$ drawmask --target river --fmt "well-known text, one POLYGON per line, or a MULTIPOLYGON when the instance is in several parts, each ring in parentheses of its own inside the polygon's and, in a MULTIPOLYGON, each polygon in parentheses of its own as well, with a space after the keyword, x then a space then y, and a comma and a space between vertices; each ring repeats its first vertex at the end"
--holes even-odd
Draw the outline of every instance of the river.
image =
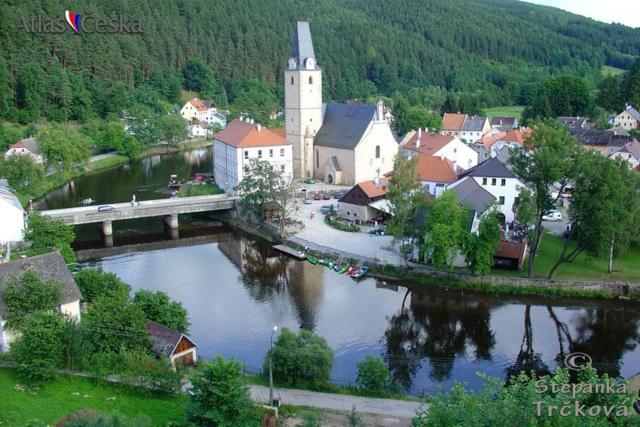
MULTIPOLYGON (((388 283, 371 278, 357 282, 322 267, 296 261, 275 251, 264 242, 230 229, 208 215, 180 216, 179 236, 166 232, 158 218, 114 223, 114 247, 105 247, 96 225, 78 226, 75 246, 82 266, 99 266, 118 275, 135 289, 161 290, 184 305, 190 316, 190 335, 198 345, 199 355, 208 358, 218 354, 242 361, 250 372, 259 370, 268 347, 272 327, 306 328, 325 338, 336 355, 331 378, 337 383, 347 385, 355 381, 357 363, 368 355, 380 356, 386 361, 396 379, 412 394, 432 393, 439 387, 448 388, 456 381, 465 381, 472 390, 481 385, 477 372, 503 377, 519 369, 553 370, 566 354, 578 351, 590 354, 597 368, 616 376, 628 377, 640 371, 640 307, 625 302, 553 299, 534 297, 503 297, 435 288, 417 287, 407 283, 388 283)), ((90 197, 100 203, 125 202, 134 194, 139 200, 167 197, 166 183, 170 174, 175 173, 182 179, 211 169, 211 150, 201 149, 176 154, 155 156, 104 172, 79 178, 35 203, 39 209, 77 206, 82 199, 90 197)))

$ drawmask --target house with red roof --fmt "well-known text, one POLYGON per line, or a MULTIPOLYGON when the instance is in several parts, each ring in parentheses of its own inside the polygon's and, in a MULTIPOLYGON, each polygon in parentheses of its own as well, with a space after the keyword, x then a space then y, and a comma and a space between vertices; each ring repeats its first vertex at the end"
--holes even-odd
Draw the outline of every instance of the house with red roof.
POLYGON ((361 182, 353 187, 339 199, 337 215, 340 217, 358 224, 372 220, 379 217, 384 209, 380 203, 385 201, 387 190, 388 192, 388 177, 361 182))
POLYGON ((443 158, 451 161, 455 169, 466 170, 475 166, 478 162, 478 153, 470 146, 461 141, 458 137, 451 135, 444 135, 421 129, 409 132, 405 135, 400 144, 402 152, 410 156, 420 153, 443 158))
POLYGON ((36 138, 32 136, 28 138, 22 139, 17 142, 9 147, 9 148, 5 153, 5 159, 13 155, 24 155, 29 157, 36 163, 40 164, 45 162, 45 157, 41 154, 38 142, 36 138))
POLYGON ((226 125, 226 116, 218 111, 213 101, 204 101, 197 98, 194 98, 186 102, 180 111, 180 115, 188 122, 203 122, 209 125, 216 125, 223 129, 226 125))
POLYGON ((444 192, 447 185, 454 183, 458 179, 458 175, 452 161, 445 158, 422 153, 417 153, 416 174, 424 189, 433 196, 438 196, 444 192))
POLYGON ((250 161, 255 159, 269 162, 273 168, 281 173, 283 178, 292 178, 292 145, 285 137, 283 129, 268 129, 260 124, 254 123, 252 119, 235 119, 225 129, 213 134, 214 144, 214 177, 218 186, 229 193, 234 193, 248 170, 250 161))

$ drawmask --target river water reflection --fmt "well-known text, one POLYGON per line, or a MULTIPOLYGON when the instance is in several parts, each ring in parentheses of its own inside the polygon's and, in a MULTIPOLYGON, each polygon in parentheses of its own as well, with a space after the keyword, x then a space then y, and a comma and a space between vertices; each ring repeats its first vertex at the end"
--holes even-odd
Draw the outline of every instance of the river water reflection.
MULTIPOLYGON (((206 215, 181 217, 179 237, 166 235, 159 220, 153 219, 114 223, 114 248, 102 248, 100 237, 95 226, 78 227, 76 247, 83 266, 99 265, 107 271, 115 273, 135 289, 161 290, 183 303, 190 315, 190 334, 198 345, 200 355, 235 357, 253 371, 261 368, 273 325, 294 329, 307 328, 324 337, 336 354, 332 377, 339 384, 354 382, 356 365, 367 355, 381 356, 387 363, 395 376, 412 394, 435 391, 438 386, 448 388, 456 381, 466 381, 475 390, 480 384, 476 371, 502 377, 521 369, 551 370, 571 351, 582 351, 592 356, 596 367, 613 375, 630 376, 640 371, 640 307, 622 303, 532 298, 506 298, 434 288, 417 288, 405 283, 387 283, 370 278, 357 282, 322 267, 296 261, 277 252, 262 242, 228 229, 206 215)), ((63 207, 76 205, 82 198, 90 197, 104 203, 129 200, 133 191, 142 199, 163 197, 169 173, 180 173, 182 178, 210 169, 211 155, 205 150, 199 154, 162 156, 157 161, 137 162, 129 166, 76 180, 72 187, 50 194, 39 206, 63 207)))

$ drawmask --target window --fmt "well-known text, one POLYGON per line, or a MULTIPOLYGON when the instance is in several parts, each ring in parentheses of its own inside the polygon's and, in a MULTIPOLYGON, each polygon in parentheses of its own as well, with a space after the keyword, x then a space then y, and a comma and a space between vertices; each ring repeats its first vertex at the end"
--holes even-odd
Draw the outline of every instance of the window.
POLYGON ((244 159, 248 159, 249 157, 249 152, 250 151, 246 150, 244 152, 244 159))
POLYGON ((457 153, 457 148, 454 148, 453 151, 454 154, 457 153))
POLYGON ((487 178, 483 178, 482 181, 482 185, 487 185, 487 178))
POLYGON ((309 76, 309 84, 313 84, 313 77, 311 76, 309 76))
POLYGON ((258 157, 259 159, 262 158, 262 150, 258 150, 258 157))
POLYGON ((245 165, 243 169, 244 169, 244 173, 247 174, 249 171, 249 167, 245 165))
POLYGON ((292 76, 290 80, 291 81, 291 85, 295 84, 294 83, 294 77, 292 76))
POLYGON ((280 165, 280 169, 282 173, 283 172, 285 171, 285 165, 280 165))
POLYGON ((273 156, 273 149, 269 149, 269 157, 272 158, 273 156))
POLYGON ((320 151, 316 150, 316 168, 319 168, 319 152, 320 151))
POLYGON ((285 150, 286 149, 282 148, 280 150, 280 156, 283 157, 285 156, 285 150))
POLYGON ((506 179, 502 178, 504 179, 501 179, 501 186, 506 186, 506 179))
POLYGON ((497 180, 496 178, 492 178, 492 183, 491 185, 495 186, 497 184, 497 180))
POLYGON ((504 205, 505 203, 505 198, 504 196, 500 196, 499 199, 499 203, 500 205, 504 205))
POLYGON ((378 144, 375 148, 375 158, 379 159, 380 157, 380 147, 378 144))

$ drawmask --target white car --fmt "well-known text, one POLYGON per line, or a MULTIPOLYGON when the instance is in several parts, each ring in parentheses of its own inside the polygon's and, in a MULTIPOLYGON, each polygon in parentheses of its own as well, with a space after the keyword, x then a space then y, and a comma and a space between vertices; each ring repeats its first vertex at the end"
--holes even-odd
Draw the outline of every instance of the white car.
POLYGON ((562 213, 556 210, 550 210, 552 211, 548 211, 543 217, 543 221, 561 221, 562 219, 562 213))

